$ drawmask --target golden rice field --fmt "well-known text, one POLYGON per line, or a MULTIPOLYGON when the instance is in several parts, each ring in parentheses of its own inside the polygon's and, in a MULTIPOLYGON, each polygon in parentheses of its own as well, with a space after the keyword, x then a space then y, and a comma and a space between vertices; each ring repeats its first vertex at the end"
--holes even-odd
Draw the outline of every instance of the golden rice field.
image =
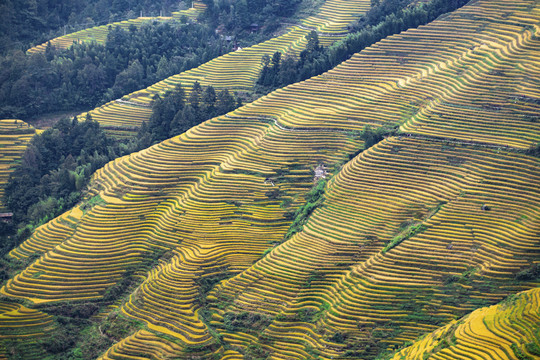
POLYGON ((19 304, 13 303, 0 303, 0 339, 15 338, 21 336, 27 336, 27 337, 43 335, 54 327, 53 317, 37 310, 31 309, 19 304))
MULTIPOLYGON (((16 303, 6 302, 0 302, 0 359, 10 359, 19 357, 23 354, 14 353, 9 344, 27 339, 41 339, 46 342, 50 337, 51 332, 57 328, 56 324, 53 317, 42 312, 16 303)), ((25 351, 27 357, 38 359, 42 356, 38 347, 36 347, 31 340, 27 345, 25 351)))
POLYGON ((509 292, 521 289, 511 284, 515 273, 537 261, 539 252, 535 230, 539 220, 537 189, 540 174, 537 159, 511 154, 497 154, 495 150, 475 149, 406 138, 388 138, 347 164, 329 183, 323 207, 315 211, 303 231, 275 249, 250 268, 217 286, 211 294, 214 324, 224 335, 224 339, 246 347, 265 336, 264 348, 282 354, 297 347, 294 359, 307 358, 306 349, 312 345, 327 357, 338 356, 340 350, 352 350, 360 341, 359 356, 376 356, 364 347, 371 342, 384 343, 388 349, 413 339, 460 314, 464 314, 485 303, 498 302, 509 292), (273 320, 261 335, 254 332, 238 340, 237 333, 229 334, 222 318, 231 313, 249 312, 269 315, 273 320), (388 251, 383 250, 388 243, 418 223, 424 225, 426 230, 407 239, 388 251), (348 334, 351 344, 333 345, 328 341, 336 332, 348 334), (513 178, 520 168, 534 169, 522 179, 513 178), (316 314, 319 320, 313 323, 303 320, 304 313, 316 314), (496 165, 502 170, 493 175, 489 168, 496 165), (481 210, 483 204, 489 204, 490 211, 481 210), (457 280, 449 281, 451 274, 457 280))
POLYGON ((538 351, 540 344, 540 287, 517 294, 500 304, 479 309, 457 321, 456 320, 413 343, 413 345, 397 353, 391 360, 412 360, 426 358, 437 360, 442 359, 518 359, 517 351, 531 359, 537 359, 540 355, 538 351))
POLYGON ((35 135, 36 130, 21 120, 11 119, 2 119, 0 122, 0 212, 6 210, 3 203, 4 199, 4 192, 9 176, 20 161, 29 141, 35 135))
MULTIPOLYGON (((407 31, 375 44, 328 73, 274 92, 229 114, 206 121, 181 135, 134 154, 114 160, 94 174, 87 197, 71 211, 37 229, 31 238, 10 253, 13 260, 37 259, 5 283, 0 292, 4 297, 27 302, 27 307, 103 300, 127 275, 142 280, 133 291, 104 308, 95 321, 107 321, 113 311, 145 324, 114 344, 101 357, 107 359, 205 358, 246 359, 262 354, 269 359, 373 359, 384 350, 390 354, 425 333, 429 334, 396 354, 396 359, 431 355, 438 359, 513 358, 511 343, 526 353, 525 343, 538 342, 538 331, 526 324, 538 324, 538 290, 522 293, 514 300, 489 308, 511 294, 539 287, 538 281, 517 281, 514 275, 539 263, 538 229, 540 225, 540 161, 523 152, 540 141, 540 123, 530 120, 540 112, 538 78, 540 5, 535 0, 478 0, 421 28, 407 31), (314 210, 302 230, 283 242, 291 222, 291 214, 302 205, 314 182, 314 169, 323 163, 333 175, 326 186, 323 204, 314 210), (401 131, 348 160, 363 144, 358 133, 365 127, 398 126, 401 131)), ((335 29, 320 16, 318 26, 335 29)))

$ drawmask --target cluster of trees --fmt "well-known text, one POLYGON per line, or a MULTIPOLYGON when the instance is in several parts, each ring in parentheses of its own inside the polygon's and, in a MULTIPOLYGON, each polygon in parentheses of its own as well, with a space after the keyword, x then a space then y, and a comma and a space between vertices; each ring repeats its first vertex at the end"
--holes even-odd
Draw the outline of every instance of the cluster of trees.
POLYGON ((367 25, 375 26, 385 17, 389 15, 393 14, 406 7, 410 5, 414 1, 408 0, 371 0, 371 6, 369 11, 365 15, 361 17, 350 26, 350 30, 353 32, 361 30, 367 25))
POLYGON ((177 85, 174 90, 167 93, 161 98, 158 94, 154 99, 151 116, 148 123, 141 126, 138 136, 141 149, 171 137, 178 135, 208 119, 227 113, 242 105, 241 99, 230 94, 227 88, 216 93, 215 89, 211 85, 203 89, 199 83, 195 82, 187 98, 181 84, 177 85))
POLYGON ((192 68, 231 50, 231 44, 225 44, 209 27, 198 24, 183 24, 166 22, 144 25, 139 28, 132 26, 127 30, 117 27, 110 31, 105 45, 94 43, 76 44, 65 50, 57 50, 49 45, 44 54, 26 55, 19 50, 0 58, 0 118, 26 118, 39 114, 54 111, 90 108, 150 85, 169 76, 192 68))
MULTIPOLYGON (((29 46, 14 47, 8 52, 0 50, 0 118, 14 118, 29 119, 39 114, 62 111, 81 110, 94 107, 150 85, 169 76, 192 68, 230 51, 234 44, 222 40, 220 35, 215 33, 214 28, 221 25, 240 42, 254 36, 260 41, 280 24, 277 18, 293 15, 301 0, 216 0, 205 0, 208 7, 202 19, 206 24, 153 23, 137 28, 133 26, 128 30, 116 28, 110 31, 105 45, 90 43, 77 44, 66 50, 60 50, 48 45, 45 54, 26 55, 22 50, 29 46), (251 25, 255 23, 264 30, 251 35, 251 25)), ((64 4, 53 4, 44 0, 6 0, 0 7, 1 20, 0 34, 5 34, 10 39, 23 39, 26 45, 38 35, 67 23, 89 18, 91 22, 108 21, 112 14, 151 9, 158 12, 162 9, 177 10, 171 7, 187 7, 186 2, 138 0, 101 0, 85 2, 77 0, 64 4), (34 28, 31 24, 42 24, 34 28)))
POLYGON ((466 4, 470 0, 433 0, 427 3, 422 3, 416 6, 408 6, 412 0, 386 0, 380 3, 374 0, 372 9, 351 27, 352 32, 344 39, 337 42, 326 48, 320 47, 316 32, 312 32, 307 35, 308 44, 305 50, 301 52, 300 58, 287 57, 281 61, 281 53, 276 52, 271 59, 267 56, 262 58, 263 67, 258 78, 258 91, 265 93, 284 86, 313 77, 331 69, 363 49, 388 36, 399 33, 405 30, 429 23, 442 14, 452 11, 466 4))
POLYGON ((26 50, 33 44, 40 44, 52 38, 62 35, 65 26, 72 32, 83 28, 137 17, 142 10, 145 16, 156 16, 162 11, 165 15, 178 9, 179 1, 175 0, 81 0, 60 1, 39 0, 2 0, 0 4, 0 54, 4 54, 10 49, 26 50))
POLYGON ((266 33, 271 33, 279 27, 280 23, 279 18, 293 16, 302 0, 202 0, 208 6, 202 17, 214 25, 223 24, 227 31, 235 33, 251 31, 251 24, 257 24, 266 33))
POLYGON ((256 84, 266 92, 300 81, 304 80, 329 69, 327 63, 319 60, 326 58, 326 50, 319 43, 318 32, 312 31, 306 36, 307 40, 306 48, 301 52, 298 60, 290 56, 285 57, 282 61, 282 56, 281 52, 275 52, 271 58, 267 55, 263 56, 261 61, 263 65, 256 84))
POLYGON ((106 135, 100 125, 89 116, 86 121, 80 122, 75 119, 62 119, 52 127, 41 134, 33 137, 24 154, 21 163, 11 175, 7 185, 5 195, 7 207, 14 213, 15 222, 36 226, 53 218, 75 205, 79 200, 83 189, 86 185, 90 177, 96 170, 115 158, 137 150, 137 143, 133 141, 126 143, 121 143, 106 135))

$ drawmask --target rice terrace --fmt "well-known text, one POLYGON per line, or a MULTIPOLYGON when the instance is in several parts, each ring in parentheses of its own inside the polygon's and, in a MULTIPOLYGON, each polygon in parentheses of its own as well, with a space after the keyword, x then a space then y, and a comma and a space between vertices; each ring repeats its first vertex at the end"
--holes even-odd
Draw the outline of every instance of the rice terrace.
POLYGON ((0 4, 0 359, 78 359, 338 360, 525 360, 540 359, 540 0, 171 0, 5 1, 0 4))

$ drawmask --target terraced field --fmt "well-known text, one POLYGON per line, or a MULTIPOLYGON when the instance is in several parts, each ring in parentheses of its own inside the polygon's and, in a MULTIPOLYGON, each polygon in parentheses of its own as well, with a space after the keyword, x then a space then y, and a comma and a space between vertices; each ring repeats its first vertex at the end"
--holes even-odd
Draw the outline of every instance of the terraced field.
POLYGON ((31 309, 19 304, 0 302, 0 339, 3 343, 0 346, 0 359, 17 358, 41 358, 40 348, 34 343, 38 339, 44 339, 49 340, 50 334, 57 326, 53 317, 35 309, 31 309), (26 340, 24 350, 19 348, 15 349, 13 345, 20 341, 26 340))
POLYGON ((14 169, 17 163, 20 162, 22 156, 30 139, 35 135, 36 130, 21 120, 11 119, 0 120, 0 212, 6 210, 3 203, 5 186, 9 178, 9 176, 14 169))
POLYGON ((43 335, 54 327, 53 317, 45 314, 44 313, 18 304, 8 303, 0 303, 0 338, 15 338, 19 336, 38 336, 43 335))
POLYGON ((233 344, 246 348, 263 337, 265 350, 300 359, 309 357, 306 350, 312 346, 328 358, 339 355, 339 351, 355 351, 360 358, 374 358, 377 351, 411 340, 460 314, 464 314, 483 304, 499 301, 509 292, 519 290, 521 285, 512 285, 515 273, 537 261, 540 254, 534 228, 539 222, 537 185, 540 180, 538 160, 515 154, 498 154, 493 150, 476 150, 408 138, 388 138, 347 164, 329 183, 323 207, 315 211, 303 231, 276 248, 263 259, 241 274, 220 284, 211 294, 214 325, 233 344), (267 315, 273 319, 267 327, 253 332, 243 329, 248 335, 238 340, 237 333, 229 333, 225 319, 229 313, 240 314, 244 312, 267 315), (346 339, 343 344, 329 344, 337 332, 346 339), (517 176, 520 169, 529 169, 533 172, 517 176), (484 204, 489 204, 490 211, 481 210, 484 204), (501 169, 492 175, 492 166, 501 169))
MULTIPOLYGON (((102 322, 111 318, 110 308, 145 324, 108 349, 103 359, 131 359, 168 357, 239 359, 257 357, 272 359, 350 358, 373 359, 383 351, 390 351, 479 307, 494 304, 510 294, 540 286, 536 279, 520 280, 515 275, 538 264, 540 248, 538 243, 540 160, 523 152, 540 141, 540 123, 530 119, 540 112, 538 78, 538 40, 540 5, 532 0, 475 2, 428 25, 393 36, 367 49, 326 74, 280 90, 221 117, 211 119, 181 135, 134 154, 115 160, 95 173, 86 199, 72 211, 38 229, 27 242, 10 253, 16 259, 38 258, 1 288, 2 295, 42 306, 55 303, 105 300, 107 307, 95 318, 102 322), (313 188, 315 168, 323 164, 334 174, 325 188, 324 202, 314 210, 301 231, 284 241, 295 211, 305 202, 308 190, 313 188), (397 126, 401 131, 354 157, 363 144, 359 132, 366 127, 397 126), (123 285, 130 278, 134 290, 123 285)), ((464 331, 462 347, 471 342, 464 331)))
MULTIPOLYGON (((361 14, 369 9, 369 1, 363 0, 346 1, 342 0, 328 0, 321 8, 319 13, 302 21, 300 25, 293 26, 284 34, 262 43, 214 59, 196 68, 171 77, 144 89, 125 96, 120 100, 110 102, 90 112, 93 118, 103 125, 112 129, 114 133, 121 136, 123 132, 130 133, 144 121, 149 119, 151 112, 150 105, 154 95, 171 90, 180 82, 188 91, 192 86, 196 80, 203 86, 211 85, 217 89, 227 88, 232 91, 251 90, 261 69, 261 56, 270 55, 279 50, 284 54, 297 55, 305 48, 306 42, 305 36, 312 30, 319 32, 319 37, 322 45, 326 46, 343 37, 346 33, 348 24, 355 20, 361 14)), ((80 116, 86 117, 86 112, 80 116)))
POLYGON ((66 49, 75 43, 88 42, 94 41, 98 43, 105 43, 110 27, 120 27, 127 30, 132 25, 138 27, 145 23, 156 21, 163 21, 178 20, 184 16, 194 19, 201 13, 204 11, 205 5, 201 2, 193 1, 193 7, 187 10, 173 12, 171 17, 141 17, 94 27, 88 28, 52 39, 47 42, 28 49, 27 53, 31 54, 44 52, 49 42, 57 49, 66 49))
POLYGON ((257 103, 243 107, 248 112, 255 108, 260 116, 278 116, 282 125, 292 127, 322 126, 339 129, 356 129, 359 123, 377 126, 387 123, 398 124, 402 132, 428 136, 437 136, 464 141, 473 141, 525 148, 539 142, 538 103, 540 96, 538 71, 539 43, 538 8, 495 1, 490 3, 476 2, 478 6, 468 6, 454 12, 431 24, 390 37, 361 52, 342 65, 299 86, 295 85, 287 89, 286 94, 295 94, 285 101, 280 90, 269 95, 262 106, 257 103), (282 105, 297 101, 294 112, 282 105), (494 18, 494 14, 507 13, 507 18, 494 18), (325 92, 323 105, 318 100, 321 92, 325 92))
POLYGON ((392 359, 397 360, 405 359, 409 360, 426 358, 433 359, 518 359, 522 358, 533 359, 540 357, 540 313, 540 289, 536 288, 519 294, 498 305, 479 309, 462 319, 454 321, 430 334, 412 345, 396 354, 392 359))

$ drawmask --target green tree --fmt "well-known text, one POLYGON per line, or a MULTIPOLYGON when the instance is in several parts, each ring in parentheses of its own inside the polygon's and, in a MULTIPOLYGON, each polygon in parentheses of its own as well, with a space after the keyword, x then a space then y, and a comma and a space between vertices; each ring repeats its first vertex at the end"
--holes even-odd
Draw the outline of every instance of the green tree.
POLYGON ((319 40, 318 33, 315 31, 311 31, 306 37, 307 41, 306 50, 308 53, 312 53, 320 50, 319 40))
POLYGON ((215 116, 216 110, 216 101, 217 99, 215 90, 212 86, 208 86, 203 92, 201 99, 203 106, 202 110, 205 114, 205 117, 210 118, 215 116))
POLYGON ((222 89, 217 95, 217 112, 220 114, 224 114, 229 112, 235 109, 236 105, 234 97, 231 95, 227 89, 222 89))

